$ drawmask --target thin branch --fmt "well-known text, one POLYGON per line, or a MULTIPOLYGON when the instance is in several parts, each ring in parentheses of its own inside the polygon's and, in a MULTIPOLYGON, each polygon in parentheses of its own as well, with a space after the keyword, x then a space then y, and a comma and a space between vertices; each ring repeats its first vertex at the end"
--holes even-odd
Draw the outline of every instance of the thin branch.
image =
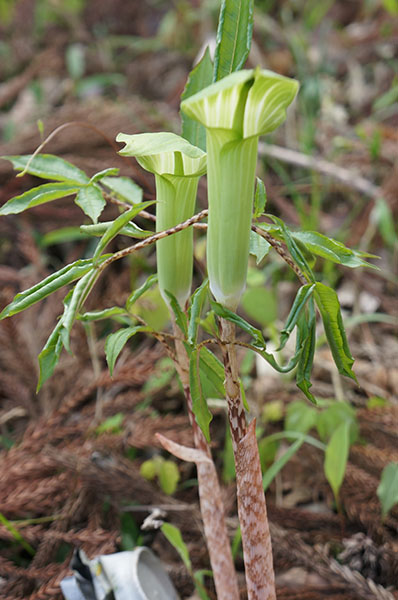
POLYGON ((255 225, 252 225, 251 229, 266 240, 276 251, 281 257, 292 269, 296 274, 301 283, 304 285, 308 283, 307 279, 293 260, 283 247, 281 243, 261 228, 255 225))
MULTIPOLYGON (((118 199, 110 194, 104 191, 103 193, 105 200, 112 203, 127 209, 131 209, 131 204, 118 199)), ((151 221, 156 222, 156 216, 144 210, 139 213, 139 216, 146 218, 151 221)), ((195 223, 193 225, 194 228, 198 229, 207 230, 207 224, 195 223)))
MULTIPOLYGON (((26 174, 31 163, 34 158, 57 134, 61 132, 65 129, 72 126, 84 127, 93 131, 102 137, 115 151, 115 153, 118 153, 119 148, 117 144, 112 140, 103 132, 98 128, 92 124, 84 121, 70 121, 60 125, 48 135, 36 149, 29 159, 27 164, 23 170, 16 177, 21 177, 26 174)), ((126 159, 128 157, 121 157, 122 159, 126 159)))
POLYGON ((345 168, 336 165, 319 157, 311 157, 297 151, 270 144, 259 143, 259 152, 260 156, 265 156, 308 169, 310 169, 331 177, 347 186, 365 194, 375 200, 382 195, 382 189, 363 177, 345 168))
POLYGON ((159 232, 139 242, 132 246, 125 248, 111 256, 98 267, 98 272, 100 273, 108 266, 115 261, 125 257, 154 243, 169 236, 179 232, 207 217, 209 211, 206 209, 195 215, 189 219, 182 223, 181 223, 174 227, 161 232, 159 232))
MULTIPOLYGON (((116 205, 120 206, 129 210, 132 208, 132 205, 119 199, 104 191, 103 190, 103 195, 106 201, 110 202, 116 205)), ((146 218, 151 221, 156 222, 156 216, 144 210, 139 213, 139 216, 146 218)))
MULTIPOLYGON (((185 229, 191 226, 199 225, 203 230, 207 229, 207 224, 201 224, 200 221, 208 216, 208 210, 205 209, 187 220, 179 224, 174 227, 155 234, 131 246, 125 248, 114 254, 98 267, 99 274, 101 272, 113 262, 142 249, 158 241, 185 229)), ((301 283, 306 284, 308 283, 304 275, 283 247, 279 241, 274 238, 267 232, 255 225, 250 228, 266 240, 276 251, 281 257, 292 269, 296 274, 301 283)))

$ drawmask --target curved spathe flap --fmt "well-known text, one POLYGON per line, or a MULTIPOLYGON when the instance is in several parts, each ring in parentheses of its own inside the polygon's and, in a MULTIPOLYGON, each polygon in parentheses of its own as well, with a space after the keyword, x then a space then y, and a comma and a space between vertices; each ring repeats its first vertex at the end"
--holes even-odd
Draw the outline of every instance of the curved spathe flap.
POLYGON ((243 137, 248 137, 267 134, 277 128, 286 119, 286 109, 294 99, 299 89, 299 85, 297 81, 274 73, 270 71, 257 69, 256 70, 254 82, 249 91, 245 107, 245 111, 243 127, 243 137))
POLYGON ((124 156, 134 156, 143 168, 157 175, 171 175, 185 177, 190 177, 203 175, 206 171, 206 154, 199 148, 190 144, 187 140, 173 133, 161 132, 151 133, 131 135, 127 134, 119 133, 115 141, 126 143, 126 145, 119 153, 124 156))
POLYGON ((238 71, 209 86, 182 102, 181 109, 190 117, 200 122, 209 129, 218 129, 231 130, 244 138, 262 135, 274 130, 285 119, 286 109, 293 100, 297 93, 299 85, 297 81, 266 70, 258 69, 238 71))

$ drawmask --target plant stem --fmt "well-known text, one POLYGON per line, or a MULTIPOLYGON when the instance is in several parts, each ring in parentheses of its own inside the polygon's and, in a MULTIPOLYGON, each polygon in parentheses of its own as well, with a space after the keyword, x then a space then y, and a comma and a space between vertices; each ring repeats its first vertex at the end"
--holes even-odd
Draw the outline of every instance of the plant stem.
POLYGON ((225 514, 218 477, 214 463, 211 459, 211 454, 209 446, 202 431, 196 421, 192 408, 192 401, 189 382, 189 359, 184 345, 181 331, 173 320, 173 325, 177 360, 176 367, 184 390, 189 418, 192 427, 195 447, 201 450, 209 457, 211 461, 197 463, 198 488, 202 518, 218 600, 239 600, 239 590, 228 536, 225 521, 225 514))
POLYGON ((229 321, 221 318, 220 322, 223 358, 225 373, 225 384, 228 408, 228 416, 234 453, 236 471, 238 512, 242 536, 248 600, 276 600, 271 543, 264 492, 262 485, 262 477, 255 430, 255 420, 247 427, 243 403, 241 397, 239 377, 235 345, 235 325, 229 321))

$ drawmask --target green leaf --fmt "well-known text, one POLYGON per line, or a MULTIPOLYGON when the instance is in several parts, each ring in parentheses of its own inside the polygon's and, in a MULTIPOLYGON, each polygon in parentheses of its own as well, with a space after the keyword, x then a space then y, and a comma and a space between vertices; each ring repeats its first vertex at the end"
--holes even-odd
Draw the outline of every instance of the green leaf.
POLYGON ((97 223, 98 219, 106 204, 106 202, 100 189, 97 184, 90 184, 80 189, 80 190, 75 199, 75 203, 81 208, 86 215, 90 217, 93 223, 97 223))
POLYGON ((280 366, 273 355, 266 351, 266 344, 262 332, 254 327, 242 318, 220 304, 211 300, 210 299, 210 304, 217 316, 224 318, 234 323, 244 331, 253 337, 254 340, 250 347, 263 357, 275 370, 281 373, 286 373, 292 370, 296 366, 303 348, 299 344, 296 348, 295 355, 291 358, 285 366, 280 366))
POLYGON ((212 414, 208 407, 202 391, 198 365, 199 362, 198 357, 198 350, 196 349, 190 354, 190 388, 192 400, 192 407, 196 421, 204 434, 207 441, 210 442, 210 436, 209 425, 212 419, 212 414))
POLYGON ((81 241, 90 237, 89 233, 84 233, 79 227, 75 226, 70 226, 57 229, 50 231, 42 236, 39 242, 41 247, 47 247, 52 245, 70 242, 73 242, 77 240, 81 241))
POLYGON ((164 460, 160 465, 158 475, 159 483, 164 493, 168 495, 172 495, 176 491, 178 482, 180 478, 180 474, 177 465, 172 461, 168 460, 164 460))
POLYGON ((169 299, 170 305, 174 315, 176 323, 183 333, 186 338, 188 331, 188 324, 187 317, 181 308, 175 296, 166 290, 165 289, 165 293, 169 299))
POLYGON ((344 421, 333 433, 325 451, 324 469, 325 475, 332 489, 337 503, 340 488, 344 478, 349 453, 350 441, 350 423, 344 421))
POLYGON ((78 193, 81 188, 78 186, 66 183, 48 183, 31 189, 18 196, 10 199, 0 208, 0 215, 18 214, 28 209, 57 199, 66 197, 78 193))
POLYGON ((225 398, 225 390, 224 383, 225 375, 223 365, 219 360, 207 347, 203 346, 200 350, 200 356, 199 365, 201 386, 207 398, 212 397, 225 398), (206 393, 207 389, 209 392, 208 396, 206 393))
POLYGON ((317 419, 317 410, 304 401, 298 400, 293 402, 289 403, 287 410, 284 426, 285 431, 293 431, 305 434, 315 426, 317 419))
POLYGON ((278 350, 279 351, 283 349, 289 337, 292 332, 298 321, 302 311, 306 304, 308 300, 311 296, 314 290, 314 284, 307 284, 301 287, 300 287, 297 293, 291 309, 288 316, 284 327, 281 332, 280 340, 280 344, 278 350))
POLYGON ((56 291, 62 287, 76 280, 83 276, 92 269, 92 259, 81 259, 64 267, 60 270, 54 273, 29 289, 17 294, 9 305, 7 305, 0 315, 0 320, 7 317, 14 315, 22 311, 56 291))
POLYGON ((294 261, 301 270, 306 277, 310 282, 315 282, 315 278, 311 268, 307 261, 306 257, 295 240, 291 231, 280 218, 273 216, 275 215, 268 214, 267 216, 274 222, 279 225, 284 241, 294 261))
POLYGON ((295 240, 300 242, 312 253, 338 264, 353 268, 366 266, 367 267, 378 268, 362 259, 364 257, 376 257, 370 254, 352 250, 348 248, 340 242, 334 239, 313 231, 300 231, 291 233, 295 240))
POLYGON ((256 264, 259 265, 264 258, 264 257, 268 255, 271 245, 260 235, 254 231, 250 231, 250 240, 249 253, 256 257, 256 264))
POLYGON ((0 512, 0 522, 11 534, 17 543, 19 543, 31 556, 35 556, 35 551, 31 545, 25 540, 21 534, 9 520, 0 512))
POLYGON ((213 80, 215 82, 229 74, 242 68, 244 65, 250 50, 253 30, 253 0, 222 0, 217 33, 213 80))
POLYGON ((36 392, 38 392, 45 381, 47 381, 52 375, 59 360, 63 345, 60 335, 60 330, 62 326, 62 322, 60 320, 50 335, 44 347, 38 356, 39 366, 40 372, 36 392))
POLYGON ((388 512, 394 505, 398 503, 398 463, 390 462, 383 470, 380 483, 377 490, 377 494, 381 503, 383 517, 385 517, 388 512))
POLYGON ((98 271, 93 269, 83 276, 78 282, 73 289, 67 296, 64 301, 65 308, 61 319, 62 323, 60 334, 64 347, 69 353, 71 352, 69 343, 71 330, 74 322, 80 309, 95 283, 99 275, 98 271))
POLYGON ((176 549, 184 563, 184 564, 189 572, 193 571, 189 555, 188 549, 182 538, 181 533, 178 528, 173 525, 169 523, 164 523, 161 527, 162 532, 170 543, 176 549))
POLYGON ((316 438, 312 436, 303 434, 299 432, 291 431, 287 430, 283 432, 279 432, 269 435, 266 439, 270 441, 284 439, 290 440, 297 439, 301 439, 303 438, 305 442, 320 450, 324 452, 327 446, 321 442, 316 438))
POLYGON ((204 584, 204 577, 207 576, 213 577, 213 572, 209 570, 203 569, 195 572, 193 576, 194 583, 197 594, 201 600, 211 600, 205 589, 204 584))
POLYGON ((135 520, 130 513, 121 513, 119 517, 120 521, 121 537, 121 550, 124 551, 134 550, 136 546, 140 546, 143 545, 143 537, 137 524, 135 520))
POLYGON ((209 280, 205 279, 199 288, 196 289, 192 296, 192 301, 189 312, 188 340, 189 345, 193 345, 196 343, 201 313, 203 306, 205 300, 208 294, 208 281, 209 280))
POLYGON ((123 200, 133 205, 142 202, 143 194, 143 189, 128 177, 124 176, 118 177, 110 177, 106 176, 101 179, 101 184, 105 186, 113 192, 123 200))
POLYGON ((315 283, 314 297, 322 318, 327 339, 336 365, 340 373, 349 377, 356 381, 356 377, 351 368, 354 362, 349 349, 341 314, 339 301, 336 292, 331 288, 319 282, 315 283))
POLYGON ((279 444, 274 440, 270 440, 266 437, 258 440, 258 448, 261 468, 264 473, 271 465, 274 461, 279 444))
MULTIPOLYGON (((68 182, 68 183, 84 185, 88 183, 89 179, 85 173, 77 167, 61 158, 50 154, 38 154, 31 161, 26 173, 42 178, 51 180, 68 182)), ((25 169, 32 155, 25 155, 23 156, 4 156, 0 158, 10 161, 13 165, 14 169, 21 171, 25 169)))
POLYGON ((158 278, 157 274, 153 274, 148 277, 146 281, 138 288, 131 293, 126 302, 126 310, 130 311, 135 302, 149 289, 158 282, 158 278))
MULTIPOLYGON (((84 235, 101 237, 107 232, 114 222, 114 221, 104 221, 96 224, 84 225, 80 226, 79 231, 84 235)), ((138 239, 144 239, 154 234, 154 231, 144 230, 137 226, 135 223, 131 222, 126 224, 117 234, 122 235, 138 239)))
POLYGON ((244 331, 253 337, 255 341, 260 347, 265 348, 265 343, 262 332, 258 329, 253 326, 235 313, 224 307, 220 304, 210 299, 211 306, 215 313, 219 317, 224 318, 234 323, 244 331))
POLYGON ((308 325, 306 322, 306 316, 302 315, 298 323, 299 337, 304 339, 301 354, 298 363, 296 374, 296 384, 297 386, 313 404, 317 404, 316 399, 310 391, 312 385, 310 381, 315 350, 316 342, 316 325, 315 312, 312 299, 310 299, 310 307, 308 321, 308 325))
POLYGON ((119 172, 120 169, 116 168, 107 168, 103 170, 102 170, 94 175, 90 178, 90 183, 95 183, 102 180, 104 177, 108 177, 117 176, 119 172))
POLYGON ((125 225, 126 225, 138 214, 143 210, 154 203, 154 201, 147 202, 141 203, 126 211, 117 217, 111 224, 102 237, 98 244, 93 257, 94 262, 100 256, 107 245, 110 241, 118 235, 125 225))
POLYGON ((111 433, 116 434, 122 432, 122 426, 125 416, 123 413, 120 412, 113 415, 106 419, 96 427, 95 432, 98 435, 105 433, 111 433))
POLYGON ((105 350, 106 358, 110 373, 112 376, 116 361, 120 353, 129 339, 137 333, 139 332, 150 331, 150 327, 140 326, 135 326, 133 327, 123 328, 108 336, 108 337, 105 343, 105 350))
POLYGON ((254 205, 253 218, 256 219, 263 215, 265 208, 267 200, 267 196, 265 186, 262 180, 257 177, 256 180, 256 188, 254 200, 254 205))
POLYGON ((126 309, 117 306, 95 311, 89 311, 83 314, 77 316, 78 320, 82 321, 86 323, 97 321, 119 316, 126 316, 127 314, 126 309))
MULTIPOLYGON (((209 48, 206 48, 205 53, 197 65, 193 68, 188 77, 188 79, 181 97, 181 101, 195 94, 212 83, 213 69, 213 64, 210 57, 209 48)), ((205 128, 201 124, 187 116, 181 110, 182 130, 182 137, 186 139, 192 144, 206 151, 206 135, 205 128)))
POLYGON ((330 439, 334 431, 339 427, 341 423, 345 422, 350 425, 350 445, 354 444, 357 441, 359 433, 359 427, 355 409, 345 402, 333 402, 331 405, 318 414, 317 419, 316 426, 319 436, 323 442, 330 439))
POLYGON ((265 473, 263 477, 263 488, 265 492, 275 477, 292 457, 299 449, 305 441, 305 437, 303 436, 295 441, 282 456, 279 457, 265 473))

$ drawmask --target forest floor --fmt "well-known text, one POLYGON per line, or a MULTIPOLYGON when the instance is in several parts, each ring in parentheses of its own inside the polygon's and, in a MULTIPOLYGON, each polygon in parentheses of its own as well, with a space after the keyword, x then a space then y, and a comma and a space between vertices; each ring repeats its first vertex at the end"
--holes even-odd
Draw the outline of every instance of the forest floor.
MULTIPOLYGON (((365 599, 398 600, 398 505, 383 518, 377 491, 383 469, 391 462, 398 463, 398 413, 397 266, 398 248, 393 225, 398 216, 398 80, 398 14, 386 10, 379 2, 327 2, 323 11, 312 1, 299 11, 295 3, 285 0, 265 13, 262 2, 257 3, 250 66, 260 65, 301 80, 301 92, 294 113, 270 146, 264 146, 262 172, 267 189, 268 209, 292 225, 316 230, 379 256, 376 269, 325 268, 320 274, 339 292, 359 386, 336 373, 329 351, 321 344, 316 354, 312 389, 318 398, 349 402, 360 433, 351 449, 337 508, 323 469, 324 452, 304 443, 270 485, 267 495, 275 564, 278 600, 365 599)), ((188 446, 193 442, 181 392, 159 345, 143 337, 124 350, 111 378, 104 358, 104 329, 93 330, 88 338, 82 325, 73 327, 71 356, 64 354, 54 375, 36 395, 38 371, 37 358, 62 309, 62 297, 57 293, 26 312, 0 322, 0 512, 7 520, 0 527, 0 598, 42 600, 62 598, 58 582, 68 573, 73 549, 82 547, 90 557, 131 547, 138 540, 158 553, 183 599, 195 594, 193 583, 177 553, 158 530, 140 532, 141 522, 157 508, 164 508, 166 520, 180 528, 195 570, 210 568, 198 504, 195 467, 179 462, 180 482, 173 496, 166 495, 156 481, 145 480, 140 473, 141 462, 161 452, 156 432, 188 446), (9 529, 10 521, 34 552, 33 557, 9 529)), ((45 151, 63 157, 91 174, 115 166, 142 186, 146 200, 154 197, 154 180, 132 160, 122 160, 110 142, 118 132, 179 131, 178 101, 193 60, 216 26, 218 4, 155 2, 92 1, 64 3, 17 0, 4 12, 0 35, 0 155, 30 154, 41 141, 41 127, 46 135, 64 123, 73 122, 50 141, 45 151)), ((52 239, 48 233, 81 225, 81 211, 72 201, 63 200, 0 219, 0 307, 9 303, 15 294, 89 251, 89 240, 66 239, 65 231, 52 239)), ((251 361, 245 369, 246 398, 262 426, 262 437, 284 430, 292 403, 305 400, 292 382, 269 373, 259 361, 251 361)), ((107 271, 88 300, 89 309, 123 304, 133 283, 154 269, 153 249, 133 261, 121 263, 107 271)), ((231 539, 237 528, 235 487, 225 448, 225 412, 216 406, 211 427, 213 453, 223 481, 223 491, 231 539)), ((275 278, 276 328, 284 321, 297 285, 278 264, 275 278)), ((39 181, 32 177, 16 178, 9 162, 0 160, 0 205, 39 181)), ((236 561, 243 599, 245 595, 242 555, 238 547, 236 561)), ((118 215, 115 205, 108 205, 103 216, 105 221, 118 215)), ((205 208, 205 187, 199 186, 199 206, 205 208)), ((280 457, 290 445, 280 442, 276 457, 280 457)), ((211 598, 215 597, 210 578, 205 581, 211 598)), ((118 237, 113 249, 122 247, 118 237)))

